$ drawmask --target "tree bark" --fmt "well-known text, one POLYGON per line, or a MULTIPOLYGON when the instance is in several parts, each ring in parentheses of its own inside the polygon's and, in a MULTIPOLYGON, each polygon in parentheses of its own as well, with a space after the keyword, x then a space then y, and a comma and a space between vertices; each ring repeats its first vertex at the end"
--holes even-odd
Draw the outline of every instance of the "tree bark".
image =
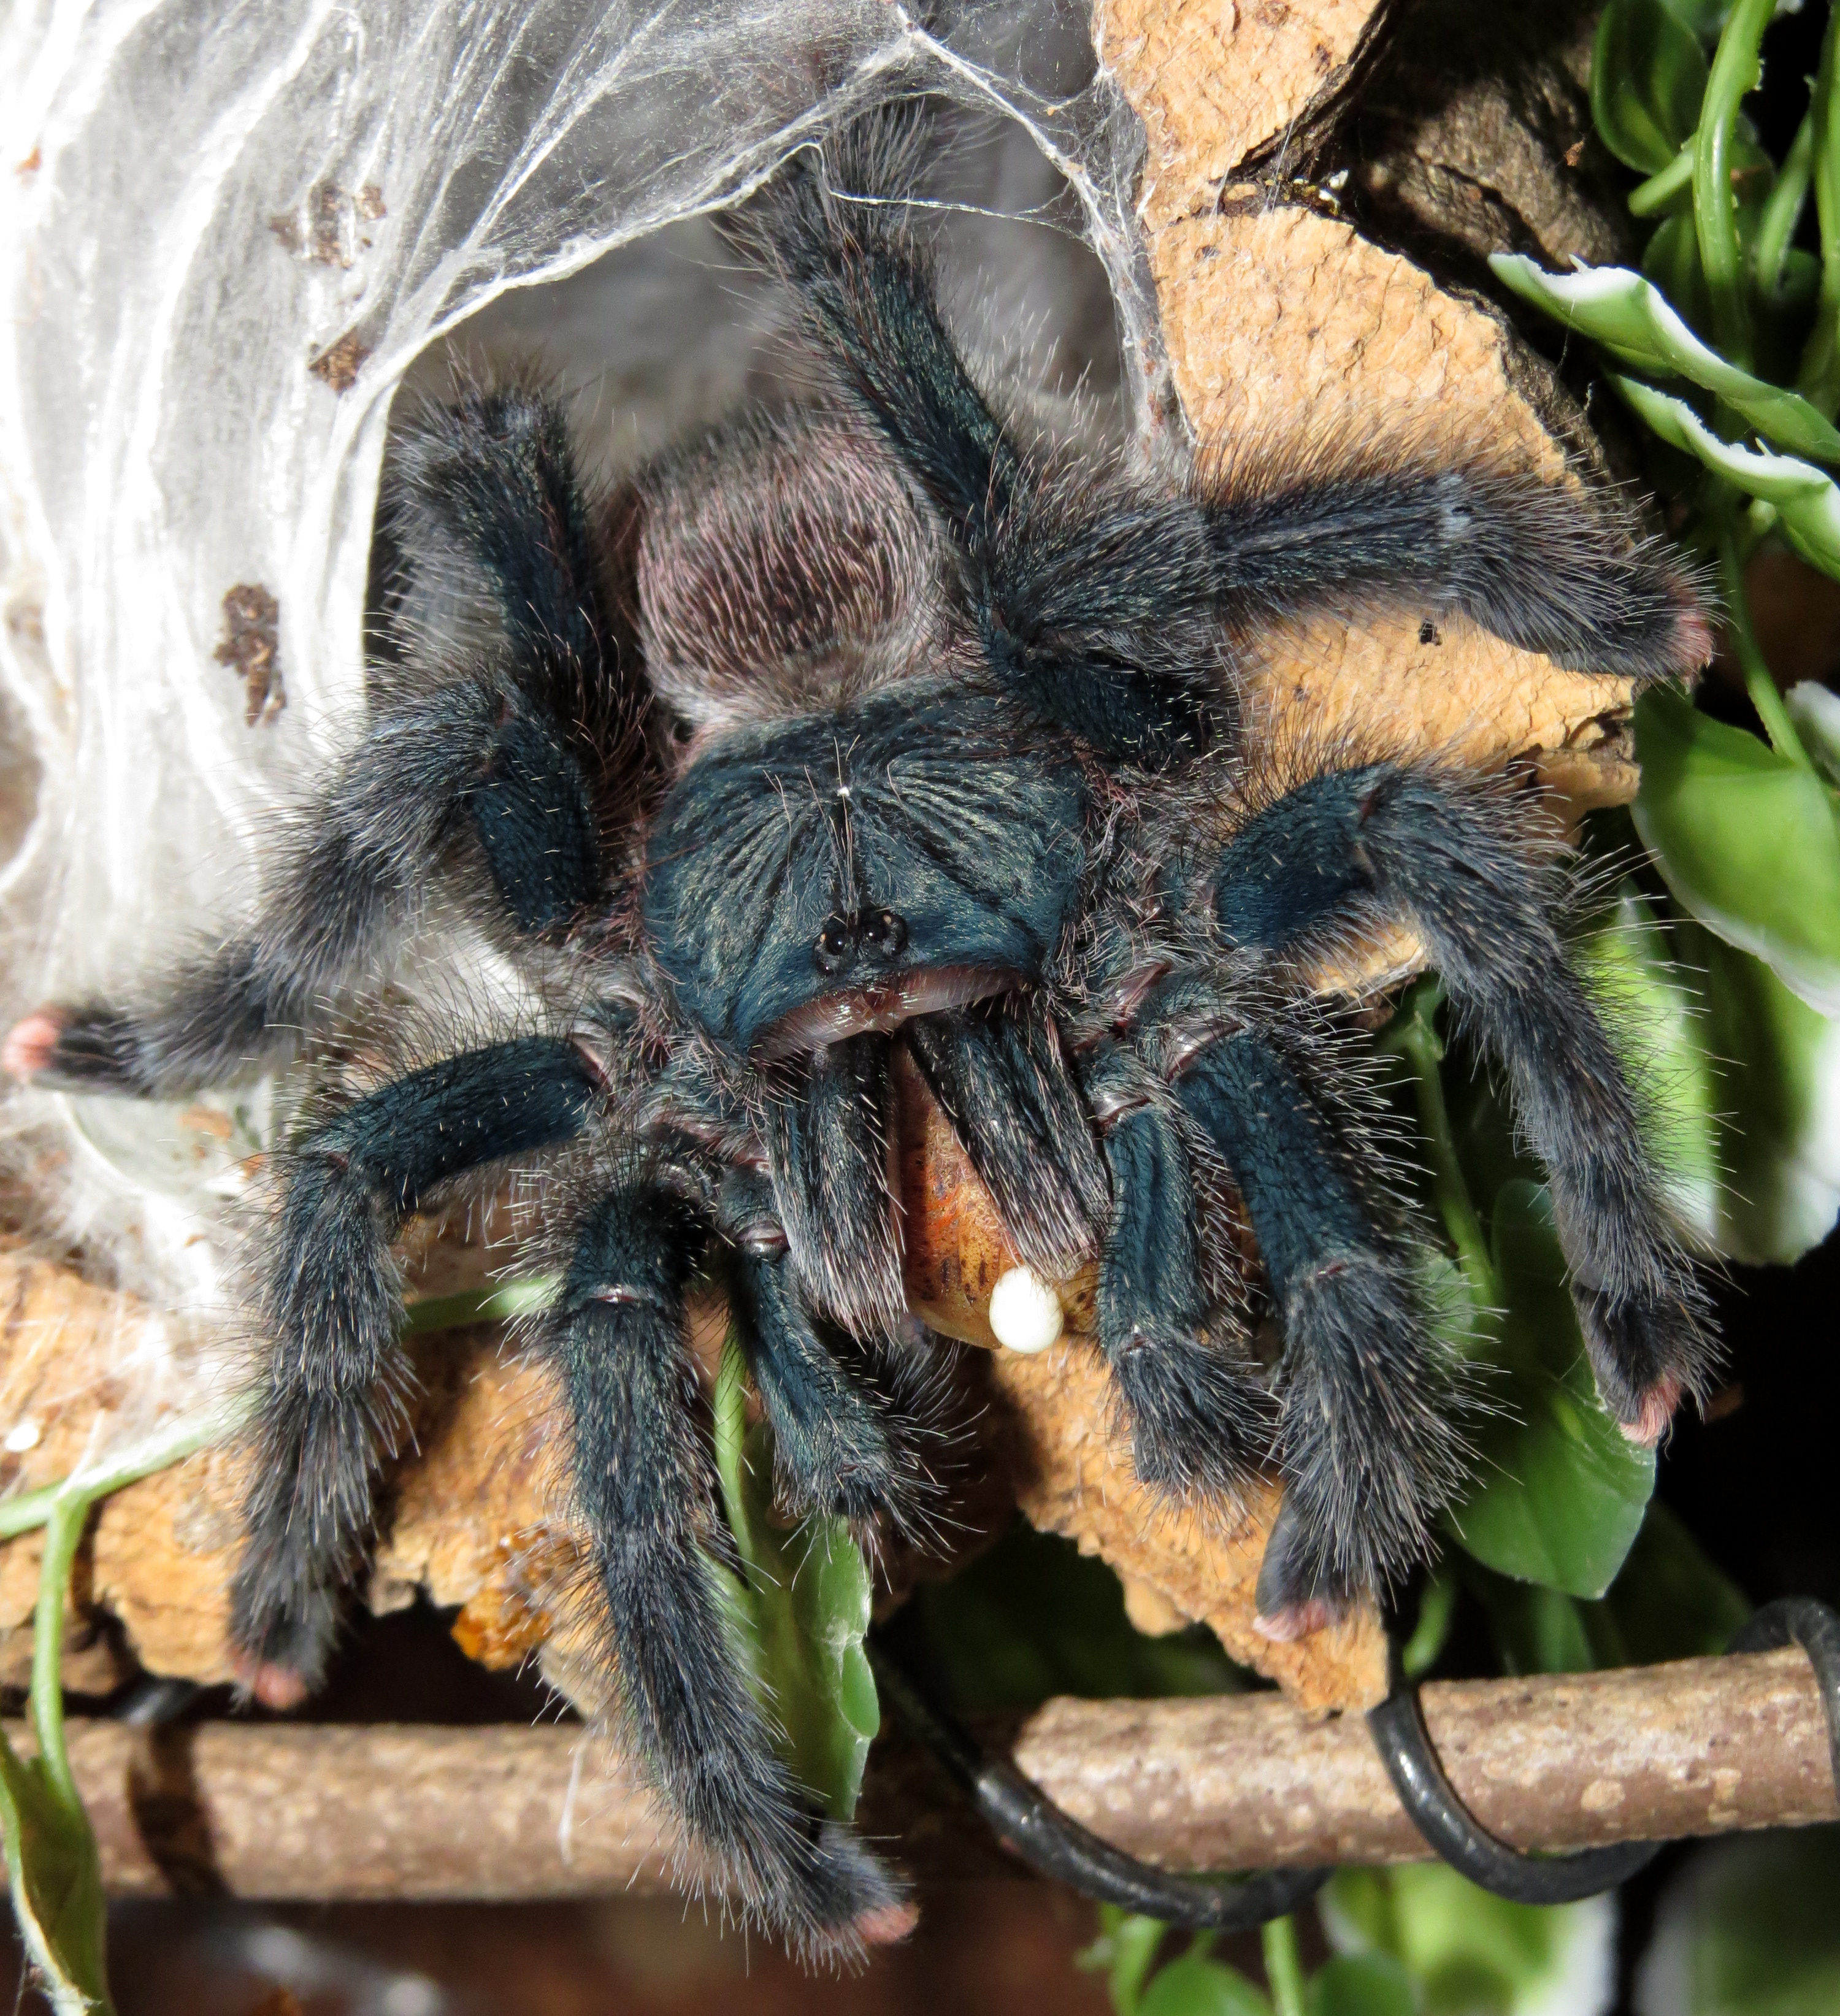
MULTIPOLYGON (((584 1727, 492 1728, 208 1723, 144 1730, 96 1720, 72 1724, 70 1752, 101 1844, 106 1883, 117 1895, 223 1893, 275 1899, 535 1899, 664 1887, 678 1845, 649 1798, 604 1740, 584 1727)), ((1425 1687, 1422 1700, 1432 1737, 1459 1793, 1487 1826, 1518 1847, 1558 1849, 1826 1821, 1839 1816, 1819 1694, 1805 1656, 1795 1649, 1628 1671, 1425 1687)), ((1221 1870, 1426 1859, 1358 1715, 1315 1720, 1277 1693, 1150 1702, 1051 1701, 1020 1724, 985 1730, 1067 1811, 1118 1846, 1169 1868, 1221 1870)), ((869 1834, 889 1840, 922 1882, 1018 1872, 932 1764, 896 1733, 873 1754, 861 1817, 869 1834)))

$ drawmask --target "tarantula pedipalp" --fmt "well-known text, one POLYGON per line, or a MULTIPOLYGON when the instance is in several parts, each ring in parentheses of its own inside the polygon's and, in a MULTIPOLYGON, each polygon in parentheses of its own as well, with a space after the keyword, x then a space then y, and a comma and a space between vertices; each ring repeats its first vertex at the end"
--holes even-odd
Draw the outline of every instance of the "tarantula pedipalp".
POLYGON ((585 1139, 595 1149, 569 1198, 564 1285, 538 1330, 572 1409, 577 1499, 602 1582, 630 1733, 662 1792, 753 1911, 798 1943, 835 1950, 890 1922, 898 1892, 856 1837, 817 1815, 779 1758, 770 1713, 733 1660, 706 1564, 724 1542, 685 1331, 686 1285, 701 1265, 722 1276, 793 1510, 923 1529, 932 1445, 903 1315, 902 1222, 888 1175, 892 1046, 912 1054, 1031 1268, 1053 1279, 1096 1258, 1098 1327, 1140 1478, 1172 1493, 1217 1496, 1269 1461, 1287 1486, 1258 1589, 1273 1634, 1304 1631, 1413 1558, 1457 1467, 1446 1377, 1417 1287, 1413 1249, 1356 1145, 1359 1097, 1297 973, 1340 934, 1409 921, 1511 1087, 1522 1129, 1548 1167, 1579 1314, 1606 1404, 1633 1435, 1652 1442, 1709 1361, 1703 1299, 1644 1156, 1632 1096, 1552 920, 1561 886, 1518 799, 1455 769, 1373 751, 1272 749, 1236 722, 1235 639, 1274 616, 1385 606, 1475 622, 1572 665, 1652 679, 1696 667, 1709 635, 1683 576, 1586 501, 1477 459, 1454 467, 1379 453, 1269 466, 1183 489, 1035 448, 1001 419, 960 362, 897 206, 835 192, 900 193, 902 144, 877 122, 792 165, 762 205, 757 242, 801 304, 825 397, 739 423, 654 468, 598 522, 583 499, 558 406, 531 383, 470 391, 406 434, 394 476, 405 657, 284 861, 256 923, 131 1006, 41 1009, 8 1038, 7 1067, 49 1085, 168 1096, 268 1062, 376 977, 433 874, 468 887, 559 1008, 547 1027, 416 1068, 308 1125, 285 1158, 257 1313, 270 1341, 233 1622, 255 1691, 283 1699, 315 1679, 368 1543, 401 1359, 390 1241, 405 1215, 465 1171, 585 1139), (1215 1254, 1230 1186, 1255 1230, 1285 1341, 1275 1379, 1250 1352, 1215 1254), (454 623, 470 586, 495 613, 489 649, 454 623))

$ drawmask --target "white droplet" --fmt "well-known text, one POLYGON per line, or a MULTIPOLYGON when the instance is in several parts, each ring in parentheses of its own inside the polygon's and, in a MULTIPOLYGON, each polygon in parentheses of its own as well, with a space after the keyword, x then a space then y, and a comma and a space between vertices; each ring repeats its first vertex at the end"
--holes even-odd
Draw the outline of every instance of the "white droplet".
POLYGON ((1035 1354, 1051 1346, 1062 1334, 1065 1317, 1055 1290, 1025 1266, 1017 1266, 1006 1272, 996 1284, 987 1312, 991 1329, 1004 1348, 1024 1354, 1035 1354))
POLYGON ((41 1427, 35 1420, 27 1417, 20 1421, 5 1436, 2 1445, 5 1452, 16 1454, 26 1453, 37 1446, 41 1438, 41 1427))

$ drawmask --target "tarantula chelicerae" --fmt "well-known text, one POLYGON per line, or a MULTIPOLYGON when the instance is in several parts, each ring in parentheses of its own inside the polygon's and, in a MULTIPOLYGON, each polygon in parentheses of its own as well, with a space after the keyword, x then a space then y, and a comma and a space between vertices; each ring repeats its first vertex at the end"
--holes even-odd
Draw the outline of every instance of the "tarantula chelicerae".
POLYGON ((1643 1150, 1630 1089, 1554 926, 1557 874, 1520 797, 1435 761, 1294 746, 1280 758, 1237 722, 1235 639, 1266 621, 1314 609, 1463 617, 1568 665, 1652 680, 1702 663, 1709 634, 1685 577, 1600 506, 1478 457, 1454 466, 1351 451, 1176 488, 1029 443, 967 374, 897 206, 837 193, 901 188, 902 142, 884 121, 794 162, 749 227, 802 310, 823 394, 725 427, 591 512, 556 402, 528 382, 468 391, 401 443, 396 474, 402 656, 244 933, 200 957, 138 1006, 41 1009, 11 1032, 6 1064, 48 1085, 167 1097, 271 1062, 376 975, 430 877, 469 884, 554 1009, 549 1025, 416 1069, 312 1122, 286 1157, 261 1270, 267 1360, 233 1624, 254 1688, 277 1699, 315 1681, 368 1541, 404 1364, 391 1240, 406 1216, 462 1172, 585 1138, 561 1288, 537 1330, 573 1410, 575 1491, 600 1576, 630 1730, 661 1792, 760 1917, 809 1948, 847 1946, 897 1899, 890 1877, 848 1829, 820 1820, 777 1755, 770 1715, 731 1657, 706 1563, 724 1543, 685 1327, 686 1284, 706 1266, 725 1283, 791 1509, 912 1532, 927 1515, 930 1441, 906 1341, 901 1214, 889 1180, 891 1053, 905 1044, 990 1191, 1019 1258, 1051 1280, 1098 1258, 1098 1326, 1139 1476, 1172 1494, 1216 1495, 1275 1461, 1287 1487, 1258 1586, 1274 1636, 1308 1629, 1413 1557, 1457 1467, 1449 1395, 1406 1239, 1352 1146, 1338 1059, 1296 975, 1327 943, 1402 919, 1417 929, 1548 1168, 1575 1302, 1606 1406, 1634 1438, 1651 1443, 1709 1367, 1705 1305, 1643 1150), (1285 1342, 1275 1376, 1254 1358, 1219 1274, 1222 1198, 1236 1192, 1255 1233, 1285 1342), (489 648, 455 642, 470 590, 495 612, 489 648))

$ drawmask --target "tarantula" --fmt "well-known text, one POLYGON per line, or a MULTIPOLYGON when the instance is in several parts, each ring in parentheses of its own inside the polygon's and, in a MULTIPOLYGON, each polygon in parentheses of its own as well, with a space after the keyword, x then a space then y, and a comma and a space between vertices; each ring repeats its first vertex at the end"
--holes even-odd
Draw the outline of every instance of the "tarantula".
POLYGON ((1273 743, 1240 720, 1237 644, 1261 624, 1310 610, 1462 617, 1569 666, 1652 681, 1703 664, 1709 633, 1687 576, 1606 506, 1498 465, 1355 450, 1242 464, 1183 486, 1034 441, 973 381, 899 207, 911 146, 883 118, 794 158, 747 227, 798 305, 819 388, 808 400, 732 423, 591 507, 556 399, 532 380, 467 388, 401 439, 393 477, 397 659, 246 931, 196 956, 133 1006, 47 1006, 13 1029, 5 1064, 44 1085, 167 1098, 271 1064, 377 981, 431 881, 466 890, 549 1006, 544 1025, 415 1069, 311 1118, 281 1161, 256 1314, 268 1341, 232 1626, 255 1694, 285 1701, 315 1682, 368 1543, 406 1373, 391 1241, 405 1219, 463 1172, 576 1143, 562 1286, 535 1330, 571 1409, 576 1499, 599 1573, 630 1735, 663 1795, 758 1917, 809 1950, 842 1950, 898 1912, 895 1883, 849 1829, 822 1819, 779 1758, 772 1717, 732 1656, 707 1564, 726 1544, 686 1332, 686 1288, 706 1269, 725 1285, 792 1511, 914 1533, 928 1519, 934 1449, 905 1311, 901 1213, 889 1179, 891 1052, 905 1045, 988 1188, 1019 1260, 1050 1281, 1097 1258, 1097 1325, 1138 1476, 1172 1495, 1216 1498, 1272 1463, 1287 1486, 1257 1589, 1265 1628, 1279 1637, 1312 1628, 1410 1563, 1459 1467, 1449 1386, 1403 1229, 1352 1131, 1348 1075, 1299 975, 1327 947, 1390 921, 1415 928, 1548 1168, 1575 1303, 1605 1406, 1635 1440, 1651 1443, 1709 1369, 1705 1301, 1643 1150, 1633 1096, 1553 922, 1563 880, 1521 795, 1434 760, 1273 743), (1284 1344, 1273 1373, 1253 1354, 1219 1258, 1234 1196, 1255 1231, 1284 1344))

